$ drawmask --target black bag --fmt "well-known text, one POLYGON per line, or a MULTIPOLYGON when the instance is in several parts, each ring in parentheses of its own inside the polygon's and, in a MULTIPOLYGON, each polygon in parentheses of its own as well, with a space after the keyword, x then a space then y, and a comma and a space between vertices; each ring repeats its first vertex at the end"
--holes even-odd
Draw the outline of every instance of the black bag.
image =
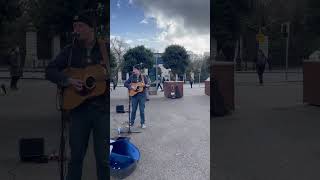
POLYGON ((23 138, 19 140, 19 149, 20 161, 25 162, 31 162, 40 161, 43 156, 44 158, 44 139, 42 138, 23 138))
POLYGON ((181 98, 182 96, 179 90, 178 86, 175 86, 175 97, 177 98, 181 98))
POLYGON ((217 80, 213 80, 213 86, 212 101, 212 105, 213 116, 215 117, 227 115, 228 111, 225 106, 224 99, 224 98, 220 91, 219 85, 217 80))
POLYGON ((122 105, 117 105, 116 108, 116 112, 119 113, 125 113, 124 106, 122 105))

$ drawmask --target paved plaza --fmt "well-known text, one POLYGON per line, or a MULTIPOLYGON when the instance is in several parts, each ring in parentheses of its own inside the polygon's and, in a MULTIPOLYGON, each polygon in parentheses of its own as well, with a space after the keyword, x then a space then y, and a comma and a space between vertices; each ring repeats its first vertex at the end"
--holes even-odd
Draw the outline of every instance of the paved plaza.
MULTIPOLYGON (((136 128, 143 133, 130 135, 132 142, 141 150, 141 159, 136 170, 126 179, 131 180, 147 180, 151 179, 168 180, 192 179, 197 180, 208 180, 210 172, 215 174, 215 180, 272 180, 319 179, 320 175, 318 168, 320 161, 320 120, 320 109, 316 106, 310 106, 302 103, 303 86, 302 77, 302 72, 290 73, 287 82, 283 73, 277 72, 267 72, 265 76, 265 86, 259 86, 257 82, 257 75, 253 73, 236 73, 235 99, 236 109, 231 115, 219 118, 209 119, 210 98, 204 94, 203 84, 197 84, 191 89, 189 85, 185 85, 183 98, 174 100, 165 98, 162 91, 154 96, 149 96, 151 100, 146 103, 146 119, 147 129, 136 128), (209 149, 210 131, 212 135, 213 156, 212 160, 214 170, 209 171, 210 160, 209 149), (212 128, 208 128, 210 123, 212 128)), ((56 91, 55 85, 43 80, 30 79, 22 79, 19 91, 11 92, 6 96, 0 96, 0 126, 2 130, 0 134, 0 141, 2 142, 0 158, 0 179, 13 179, 8 171, 16 166, 18 161, 18 139, 24 137, 44 137, 46 154, 58 149, 59 138, 60 115, 55 106, 56 91)), ((54 180, 59 179, 59 171, 57 162, 50 162, 46 164, 20 164, 13 172, 16 176, 16 180, 22 179, 27 180, 54 180)), ((111 137, 117 137, 116 127, 124 126, 128 119, 128 114, 116 114, 115 105, 123 105, 128 108, 127 90, 123 87, 119 87, 111 93, 111 137)), ((95 179, 95 168, 94 155, 91 147, 93 142, 91 140, 85 163, 83 179, 95 179)), ((6 72, 0 72, 1 82, 8 85, 9 81, 6 77, 6 72)), ((136 126, 140 122, 139 111, 137 113, 136 126)), ((41 73, 31 74, 41 79, 41 73)))
POLYGON ((210 171, 214 174, 215 180, 300 180, 302 179, 315 180, 320 178, 319 166, 320 162, 320 146, 319 142, 320 136, 320 107, 307 105, 302 103, 303 91, 302 73, 289 74, 289 82, 284 82, 284 74, 278 73, 266 73, 264 86, 257 85, 257 77, 249 74, 237 74, 236 77, 237 84, 236 89, 236 110, 232 115, 219 118, 215 118, 211 120, 213 129, 209 129, 212 133, 213 161, 214 170, 210 171))
MULTIPOLYGON (((150 97, 150 101, 146 102, 146 108, 145 112, 147 129, 143 129, 139 128, 140 121, 139 110, 137 112, 135 125, 137 130, 142 131, 142 133, 130 135, 133 143, 140 149, 141 155, 141 159, 136 170, 131 176, 126 179, 131 180, 149 179, 162 180, 209 180, 210 170, 210 101, 209 97, 204 94, 204 83, 200 86, 197 84, 191 89, 189 85, 184 85, 184 97, 180 99, 169 99, 164 97, 163 92, 159 91, 157 95, 150 97)), ((110 137, 117 137, 117 133, 114 129, 125 125, 128 120, 128 113, 120 114, 115 113, 116 105, 124 105, 126 110, 128 109, 128 95, 126 88, 121 87, 111 92, 111 126, 113 130, 110 137)))
MULTIPOLYGON (((130 136, 132 140, 141 151, 141 160, 136 170, 128 179, 157 179, 161 180, 182 179, 208 179, 209 175, 210 155, 209 156, 210 136, 209 120, 210 100, 204 93, 204 85, 199 86, 197 83, 192 90, 189 85, 185 85, 184 96, 182 99, 173 100, 165 98, 162 92, 155 96, 150 96, 150 100, 146 106, 146 121, 148 128, 143 133, 130 136)), ((56 86, 44 80, 30 79, 25 75, 26 79, 22 79, 19 85, 19 91, 10 92, 5 96, 0 96, 0 125, 2 129, 0 135, 0 139, 3 144, 0 156, 0 179, 9 179, 14 177, 7 172, 16 166, 19 160, 18 147, 18 142, 19 138, 26 138, 41 137, 45 138, 45 153, 47 154, 58 149, 59 141, 60 113, 56 109, 56 86)), ((16 180, 22 179, 27 180, 54 180, 59 179, 59 171, 57 162, 52 161, 47 164, 22 163, 13 171, 16 180)), ((126 108, 128 103, 127 90, 123 87, 118 87, 116 90, 111 92, 111 124, 112 128, 111 133, 112 137, 116 137, 117 133, 112 129, 122 125, 128 118, 127 114, 115 114, 115 104, 124 104, 126 108)), ((85 160, 83 179, 95 179, 95 163, 91 140, 89 146, 88 154, 85 160)), ((4 76, 0 79, 1 83, 9 84, 9 78, 7 80, 3 71, 4 76)), ((41 73, 31 75, 41 78, 41 73)), ((139 122, 139 114, 137 114, 137 122, 139 122)))

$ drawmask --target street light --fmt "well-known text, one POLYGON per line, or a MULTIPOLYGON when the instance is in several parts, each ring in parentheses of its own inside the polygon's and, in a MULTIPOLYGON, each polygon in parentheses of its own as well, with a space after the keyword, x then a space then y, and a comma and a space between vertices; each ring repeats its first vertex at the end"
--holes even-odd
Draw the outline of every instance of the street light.
POLYGON ((290 22, 286 22, 288 23, 283 24, 283 33, 285 34, 286 38, 286 63, 285 67, 286 65, 285 69, 286 67, 285 72, 285 79, 287 82, 288 78, 288 55, 289 45, 290 29, 290 22))
POLYGON ((155 60, 156 64, 155 66, 156 70, 156 74, 155 76, 156 84, 156 88, 158 88, 158 76, 157 72, 158 64, 157 63, 158 57, 157 54, 155 60))
POLYGON ((199 69, 199 88, 200 86, 200 80, 201 70, 201 66, 199 69))

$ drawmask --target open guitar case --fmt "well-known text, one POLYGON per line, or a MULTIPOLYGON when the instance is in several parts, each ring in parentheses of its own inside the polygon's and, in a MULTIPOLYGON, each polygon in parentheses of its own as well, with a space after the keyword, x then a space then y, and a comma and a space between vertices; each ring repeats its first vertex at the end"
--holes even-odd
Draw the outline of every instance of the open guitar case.
POLYGON ((132 174, 133 171, 135 170, 140 159, 140 152, 138 148, 132 143, 130 142, 130 138, 128 137, 119 137, 115 140, 110 140, 110 153, 109 160, 110 174, 111 176, 119 179, 123 179, 127 177, 132 174))

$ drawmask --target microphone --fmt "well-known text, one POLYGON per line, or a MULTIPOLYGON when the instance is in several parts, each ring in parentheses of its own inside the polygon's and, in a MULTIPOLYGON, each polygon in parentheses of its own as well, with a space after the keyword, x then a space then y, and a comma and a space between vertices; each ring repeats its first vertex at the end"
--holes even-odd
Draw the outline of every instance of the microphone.
POLYGON ((72 36, 73 39, 76 39, 80 37, 80 34, 77 32, 72 32, 71 36, 72 36))
POLYGON ((78 41, 78 39, 80 36, 81 35, 77 32, 73 32, 71 33, 72 41, 72 45, 74 45, 76 41, 77 39, 78 41))

